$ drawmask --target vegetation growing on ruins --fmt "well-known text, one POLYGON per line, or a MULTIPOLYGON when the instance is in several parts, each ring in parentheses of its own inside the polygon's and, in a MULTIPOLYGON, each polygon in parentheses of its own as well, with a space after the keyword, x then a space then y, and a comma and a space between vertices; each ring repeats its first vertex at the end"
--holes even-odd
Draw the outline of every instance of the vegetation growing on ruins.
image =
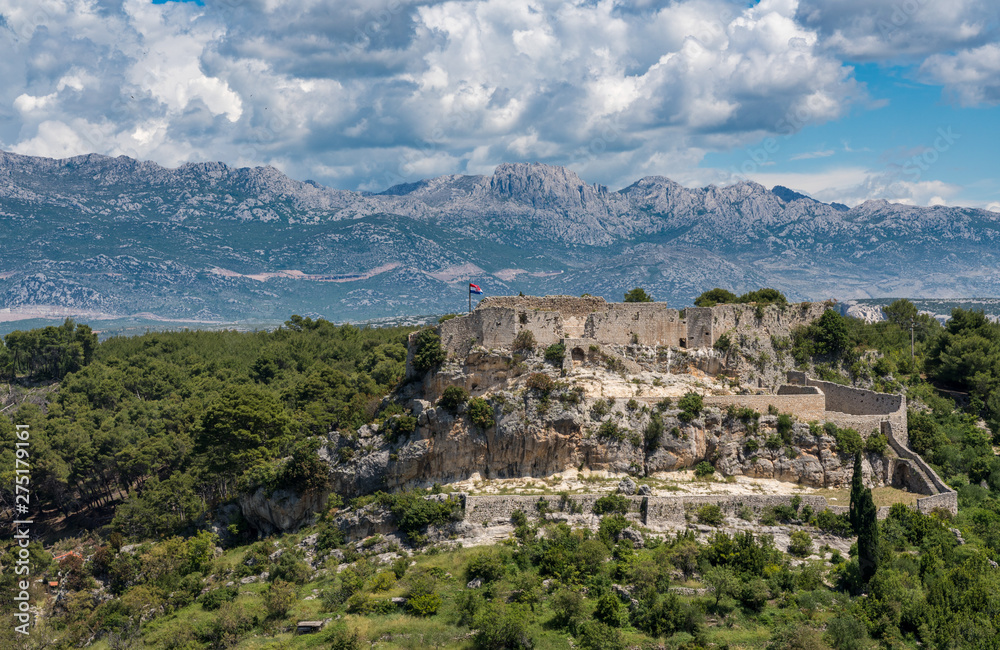
POLYGON ((652 296, 648 295, 645 290, 639 287, 636 287, 626 292, 624 296, 623 302, 629 303, 646 302, 654 302, 652 296))
POLYGON ((786 305, 788 300, 779 290, 768 288, 763 288, 755 291, 751 291, 739 296, 727 290, 719 288, 714 288, 703 293, 695 299, 694 304, 699 307, 710 307, 720 304, 741 304, 754 303, 760 305, 767 305, 771 304, 786 305))

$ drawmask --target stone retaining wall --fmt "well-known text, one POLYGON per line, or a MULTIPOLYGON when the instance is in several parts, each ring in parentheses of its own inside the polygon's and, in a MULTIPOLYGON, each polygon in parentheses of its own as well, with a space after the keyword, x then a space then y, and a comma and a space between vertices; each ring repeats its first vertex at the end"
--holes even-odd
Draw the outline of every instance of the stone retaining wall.
MULTIPOLYGON (((597 494, 586 494, 584 495, 570 495, 569 500, 564 505, 559 495, 547 495, 543 497, 522 495, 465 495, 465 520, 474 523, 483 523, 508 522, 515 511, 520 510, 530 516, 539 513, 537 506, 540 498, 544 498, 548 503, 548 510, 555 512, 561 511, 568 512, 575 506, 578 510, 582 508, 582 514, 592 514, 595 501, 605 495, 597 494)), ((627 517, 640 522, 640 509, 642 497, 627 497, 630 502, 630 511, 627 517)))
MULTIPOLYGON (((822 391, 826 398, 824 420, 835 423, 839 427, 856 429, 864 438, 882 429, 883 423, 889 423, 902 446, 908 447, 906 401, 904 396, 877 392, 810 378, 804 372, 791 371, 786 374, 789 384, 788 391, 796 387, 815 387, 822 391)), ((784 387, 778 391, 783 392, 784 387)))
MULTIPOLYGON (((627 518, 652 528, 686 523, 686 510, 709 504, 718 505, 728 517, 736 517, 743 506, 751 508, 757 516, 773 506, 790 505, 793 497, 789 495, 688 495, 684 496, 628 496, 629 508, 627 518), (644 500, 647 505, 643 514, 643 505, 644 500)), ((520 510, 531 516, 538 513, 537 505, 540 496, 514 495, 463 495, 465 506, 465 520, 472 523, 508 523, 514 512, 520 510)), ((558 495, 550 495, 543 497, 549 502, 548 511, 570 513, 574 506, 585 515, 592 515, 594 504, 602 495, 596 494, 568 495, 568 501, 564 504, 558 495)), ((830 506, 824 496, 802 495, 800 508, 808 505, 818 512, 828 507, 835 512, 846 511, 846 507, 830 506)))
POLYGON ((908 448, 904 442, 899 440, 894 428, 891 424, 884 427, 885 432, 890 446, 900 458, 906 459, 917 465, 932 483, 938 494, 917 500, 917 511, 928 513, 937 507, 947 510, 953 514, 958 514, 958 503, 957 492, 951 489, 924 460, 920 455, 908 448))
POLYGON ((780 395, 742 395, 720 396, 703 396, 703 403, 707 406, 719 407, 724 409, 731 405, 750 408, 767 415, 770 406, 774 406, 781 413, 788 413, 805 422, 814 421, 822 421, 826 418, 824 394, 780 395))
MULTIPOLYGON (((629 503, 627 519, 655 530, 688 523, 688 514, 705 505, 718 505, 727 517, 738 517, 741 509, 748 506, 757 518, 775 506, 790 506, 795 495, 683 495, 679 496, 624 496, 629 503)), ((487 524, 509 524, 514 511, 520 510, 530 517, 537 516, 540 496, 516 495, 462 495, 465 506, 465 520, 470 523, 487 524)), ((603 495, 595 494, 569 495, 565 504, 559 495, 547 495, 543 497, 548 503, 548 512, 562 512, 568 514, 575 508, 579 514, 593 516, 594 503, 603 495)), ((926 514, 937 508, 957 513, 956 492, 917 499, 916 510, 926 514)), ((817 513, 827 509, 836 514, 848 514, 849 506, 830 505, 825 497, 813 495, 800 495, 800 509, 808 505, 817 513)), ((886 519, 890 508, 885 506, 878 509, 878 519, 886 519)))

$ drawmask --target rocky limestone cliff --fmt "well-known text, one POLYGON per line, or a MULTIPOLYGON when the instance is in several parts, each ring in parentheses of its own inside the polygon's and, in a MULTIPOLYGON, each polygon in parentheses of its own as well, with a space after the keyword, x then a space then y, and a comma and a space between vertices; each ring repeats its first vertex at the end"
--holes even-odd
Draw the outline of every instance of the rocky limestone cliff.
MULTIPOLYGON (((842 487, 850 483, 854 459, 836 451, 836 441, 821 428, 797 421, 783 441, 777 430, 777 416, 762 414, 758 419, 741 419, 735 411, 709 407, 691 421, 684 421, 677 403, 680 396, 693 389, 715 394, 735 390, 731 379, 714 380, 688 364, 683 374, 644 371, 630 376, 604 366, 606 359, 595 358, 566 373, 537 355, 522 360, 502 351, 478 351, 462 362, 452 362, 413 386, 410 403, 417 425, 411 434, 394 433, 394 420, 362 427, 356 436, 332 434, 324 454, 331 462, 331 488, 348 495, 469 480, 550 476, 573 469, 643 476, 690 468, 708 460, 721 474, 776 479, 816 487, 842 487), (453 413, 422 398, 429 393, 437 395, 448 385, 466 386, 487 401, 492 411, 492 424, 485 427, 473 423, 464 404, 453 413), (529 388, 529 378, 532 385, 552 384, 550 388, 529 388)), ((889 466, 880 455, 870 455, 865 462, 871 485, 884 485, 890 481, 889 466)), ((695 356, 677 353, 662 367, 676 369, 695 356)))
POLYGON ((253 528, 266 534, 291 531, 312 520, 315 514, 323 509, 328 493, 324 491, 313 491, 302 494, 286 489, 280 489, 270 493, 259 487, 255 492, 241 495, 238 500, 243 516, 253 528))

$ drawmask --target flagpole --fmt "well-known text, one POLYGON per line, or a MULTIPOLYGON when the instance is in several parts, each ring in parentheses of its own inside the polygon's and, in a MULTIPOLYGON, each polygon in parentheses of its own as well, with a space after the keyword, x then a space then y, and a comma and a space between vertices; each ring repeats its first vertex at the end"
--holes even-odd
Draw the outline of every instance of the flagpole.
POLYGON ((471 287, 469 287, 469 313, 471 314, 472 309, 471 308, 471 296, 472 294, 471 287))

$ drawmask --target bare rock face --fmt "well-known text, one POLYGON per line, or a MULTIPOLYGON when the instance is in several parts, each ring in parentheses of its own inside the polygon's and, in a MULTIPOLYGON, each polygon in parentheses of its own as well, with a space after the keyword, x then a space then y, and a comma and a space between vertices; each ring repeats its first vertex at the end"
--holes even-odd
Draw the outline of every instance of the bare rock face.
POLYGON ((372 505, 349 511, 336 517, 333 522, 334 526, 348 534, 347 541, 355 541, 378 534, 386 535, 397 532, 397 527, 391 515, 386 509, 372 505))
POLYGON ((325 492, 308 492, 302 495, 290 490, 282 489, 269 494, 262 488, 258 488, 255 492, 239 496, 239 504, 243 515, 251 526, 266 534, 293 531, 313 519, 315 514, 323 508, 327 496, 325 492))
MULTIPOLYGON (((519 355, 479 347, 412 382, 396 396, 412 413, 413 432, 400 433, 392 420, 341 435, 333 432, 319 455, 330 465, 331 489, 346 496, 451 483, 471 479, 544 478, 573 469, 636 476, 693 468, 705 460, 721 474, 781 480, 813 487, 841 487, 851 484, 853 458, 838 451, 836 440, 821 429, 798 421, 782 436, 778 431, 779 416, 708 406, 694 417, 683 417, 674 398, 693 388, 724 392, 740 385, 725 381, 706 387, 693 355, 632 346, 620 352, 641 369, 636 373, 590 360, 571 366, 547 363, 540 354, 519 355), (460 385, 493 408, 488 426, 473 422, 464 404, 453 413, 433 403, 449 385, 460 385)), ((813 305, 757 314, 734 308, 731 320, 740 324, 733 331, 742 336, 754 324, 778 331, 813 305)), ((871 453, 864 462, 866 485, 877 486, 892 481, 892 462, 871 453)), ((635 494, 636 484, 625 478, 620 489, 627 494, 635 494)))

